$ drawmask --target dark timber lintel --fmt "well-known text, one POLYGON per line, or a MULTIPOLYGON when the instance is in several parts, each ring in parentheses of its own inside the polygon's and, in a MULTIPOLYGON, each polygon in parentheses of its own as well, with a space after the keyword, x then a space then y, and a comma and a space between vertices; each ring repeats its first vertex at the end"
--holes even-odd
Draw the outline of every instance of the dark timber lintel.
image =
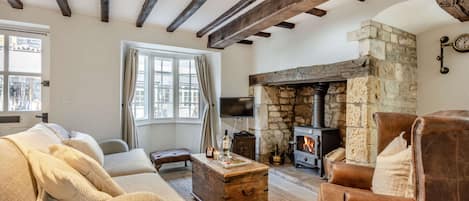
POLYGON ((371 73, 370 58, 366 57, 363 57, 358 59, 342 62, 323 65, 317 65, 297 68, 280 71, 250 75, 249 78, 249 82, 250 86, 255 85, 274 85, 297 84, 301 84, 321 82, 329 82, 344 81, 351 78, 367 76, 371 73))

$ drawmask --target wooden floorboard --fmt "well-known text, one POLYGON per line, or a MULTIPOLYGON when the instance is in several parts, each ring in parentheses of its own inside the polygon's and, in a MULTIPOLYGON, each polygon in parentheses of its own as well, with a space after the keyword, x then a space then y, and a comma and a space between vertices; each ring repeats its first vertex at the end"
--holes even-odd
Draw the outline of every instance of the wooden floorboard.
MULTIPOLYGON (((316 189, 307 186, 301 185, 289 179, 279 175, 277 170, 274 174, 275 170, 271 168, 271 172, 269 175, 269 201, 317 201, 317 196, 316 189)), ((163 166, 160 172, 160 174, 185 200, 189 201, 193 201, 191 194, 192 190, 192 175, 190 167, 185 167, 163 166)), ((290 172, 294 169, 288 168, 286 172, 290 172)), ((303 174, 300 170, 299 175, 303 174)), ((316 177, 313 174, 312 177, 316 177)))

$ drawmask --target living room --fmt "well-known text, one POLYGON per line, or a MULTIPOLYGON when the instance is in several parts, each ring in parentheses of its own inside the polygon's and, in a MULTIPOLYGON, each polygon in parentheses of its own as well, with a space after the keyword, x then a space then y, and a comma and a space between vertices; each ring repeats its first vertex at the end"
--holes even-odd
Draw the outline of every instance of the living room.
POLYGON ((55 1, 7 0, 0 2, 0 69, 1 75, 0 152, 0 200, 273 200, 304 200, 321 201, 344 200, 446 200, 457 201, 468 200, 467 151, 463 149, 469 138, 469 93, 463 88, 468 85, 469 19, 469 3, 459 0, 180 0, 97 1, 59 0, 55 1))

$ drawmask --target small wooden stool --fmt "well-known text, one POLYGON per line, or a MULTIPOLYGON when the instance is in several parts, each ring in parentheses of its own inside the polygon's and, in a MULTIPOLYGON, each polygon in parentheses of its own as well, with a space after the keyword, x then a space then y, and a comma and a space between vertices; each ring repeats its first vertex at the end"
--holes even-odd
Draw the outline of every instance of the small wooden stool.
POLYGON ((191 154, 190 150, 183 148, 179 149, 172 149, 161 151, 155 151, 150 153, 150 158, 158 172, 162 165, 162 164, 176 162, 184 161, 185 163, 186 168, 187 166, 187 161, 191 161, 191 154))

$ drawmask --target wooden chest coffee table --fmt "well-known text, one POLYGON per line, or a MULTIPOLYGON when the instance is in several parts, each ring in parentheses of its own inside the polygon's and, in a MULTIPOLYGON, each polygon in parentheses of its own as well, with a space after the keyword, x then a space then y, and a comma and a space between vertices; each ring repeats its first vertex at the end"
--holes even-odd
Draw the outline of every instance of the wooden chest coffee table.
MULTIPOLYGON (((203 201, 222 201, 226 200, 235 201, 268 201, 268 166, 254 161, 246 165, 227 169, 222 167, 223 166, 216 161, 205 157, 205 154, 191 154, 192 164, 192 194, 196 200, 203 201)), ((237 157, 242 157, 234 154, 232 154, 237 157)))

